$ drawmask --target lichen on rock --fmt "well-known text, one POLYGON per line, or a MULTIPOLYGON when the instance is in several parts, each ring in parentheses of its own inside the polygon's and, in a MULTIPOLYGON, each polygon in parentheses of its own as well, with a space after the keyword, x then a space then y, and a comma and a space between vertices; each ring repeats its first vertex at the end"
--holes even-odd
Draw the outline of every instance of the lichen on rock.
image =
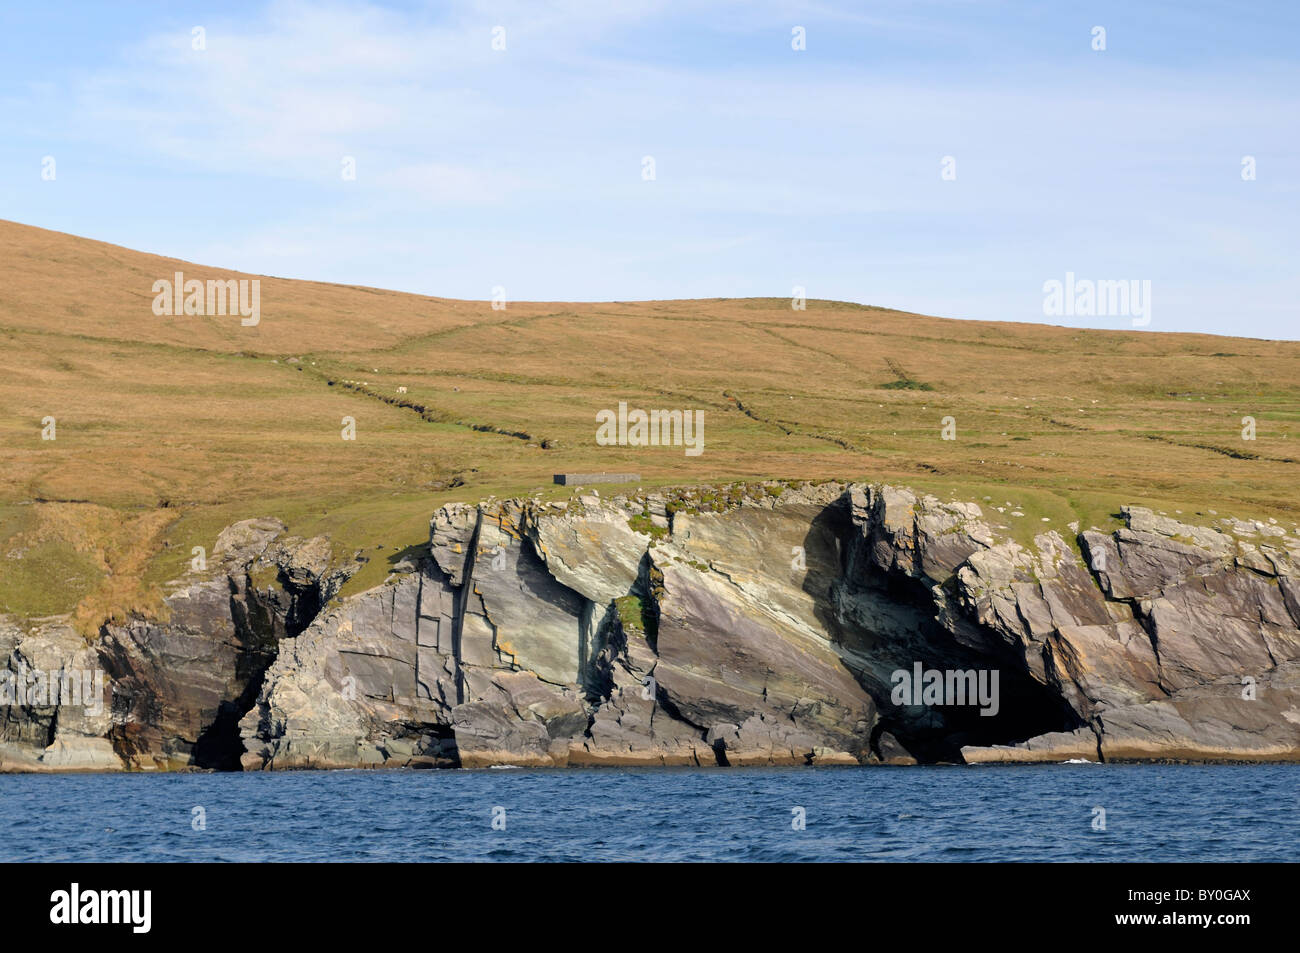
POLYGON ((112 700, 97 719, 66 709, 10 706, 0 724, 0 764, 7 770, 356 767, 833 764, 1095 760, 1300 760, 1300 538, 1240 520, 1195 527, 1134 505, 1114 533, 1085 528, 1071 539, 1048 531, 1027 544, 999 537, 974 502, 944 501, 890 485, 820 483, 783 486, 700 488, 554 503, 525 499, 444 506, 431 519, 429 546, 376 588, 342 599, 328 541, 290 538, 277 520, 246 520, 221 534, 208 575, 184 581, 169 596, 166 622, 140 618, 105 627, 93 648, 52 621, 30 632, 0 624, 0 657, 10 672, 39 658, 52 667, 101 666, 110 678, 112 700), (997 672, 997 705, 899 700, 897 676, 914 670, 945 673, 997 672))

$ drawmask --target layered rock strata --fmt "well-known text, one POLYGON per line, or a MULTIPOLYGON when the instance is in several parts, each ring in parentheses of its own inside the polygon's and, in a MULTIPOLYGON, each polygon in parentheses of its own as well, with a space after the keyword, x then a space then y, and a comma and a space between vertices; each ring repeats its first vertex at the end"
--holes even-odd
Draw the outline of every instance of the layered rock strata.
POLYGON ((829 484, 703 489, 599 498, 593 492, 562 503, 520 500, 443 507, 432 518, 428 549, 376 588, 341 600, 327 541, 290 539, 275 520, 246 520, 223 533, 214 570, 177 588, 167 599, 167 619, 108 626, 91 646, 56 619, 29 630, 0 627, 0 654, 9 670, 102 668, 108 678, 104 710, 33 704, 0 707, 0 758, 5 769, 40 770, 206 767, 256 769, 381 766, 768 765, 1095 760, 1300 760, 1300 536, 1272 523, 1187 524, 1139 507, 1126 508, 1115 532, 1043 533, 1022 544, 993 529, 975 503, 945 502, 894 486, 829 484))

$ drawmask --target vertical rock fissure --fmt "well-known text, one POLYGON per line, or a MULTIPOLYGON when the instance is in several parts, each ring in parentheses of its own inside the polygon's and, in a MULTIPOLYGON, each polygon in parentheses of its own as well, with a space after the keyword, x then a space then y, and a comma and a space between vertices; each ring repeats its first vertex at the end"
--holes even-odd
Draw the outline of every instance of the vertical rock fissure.
POLYGON ((282 568, 276 580, 290 600, 288 606, 279 606, 274 598, 264 599, 246 574, 242 586, 232 583, 231 612, 235 641, 241 648, 236 660, 236 676, 243 687, 236 697, 221 701, 215 716, 195 740, 191 757, 196 766, 225 771, 242 771, 240 757, 247 752, 239 731, 239 723, 254 707, 265 683, 266 674, 277 658, 282 640, 296 637, 309 627, 321 610, 324 600, 319 583, 296 584, 282 568))
POLYGON ((477 509, 474 529, 469 540, 461 577, 461 585, 456 594, 456 606, 452 622, 452 652, 455 670, 456 705, 465 703, 465 680, 462 656, 462 641, 464 620, 474 585, 473 579, 476 566, 478 545, 483 521, 483 507, 477 509))

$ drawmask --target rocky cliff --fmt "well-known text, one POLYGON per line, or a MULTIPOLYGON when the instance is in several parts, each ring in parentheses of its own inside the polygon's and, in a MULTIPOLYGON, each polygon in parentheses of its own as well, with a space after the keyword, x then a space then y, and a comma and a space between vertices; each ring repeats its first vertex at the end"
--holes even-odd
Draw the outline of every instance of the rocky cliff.
POLYGON ((106 627, 92 646, 56 619, 26 630, 0 626, 0 655, 10 672, 103 670, 107 677, 102 712, 34 696, 0 709, 0 767, 15 770, 538 765, 723 765, 1102 760, 1300 760, 1300 536, 1274 524, 1231 521, 1196 527, 1132 506, 1117 532, 1044 533, 1025 546, 994 533, 977 504, 941 501, 887 485, 771 485, 600 497, 591 492, 566 502, 512 501, 446 506, 433 515, 428 553, 403 565, 380 587, 340 600, 327 540, 289 539, 275 520, 245 521, 223 532, 211 572, 177 585, 164 618, 106 627))

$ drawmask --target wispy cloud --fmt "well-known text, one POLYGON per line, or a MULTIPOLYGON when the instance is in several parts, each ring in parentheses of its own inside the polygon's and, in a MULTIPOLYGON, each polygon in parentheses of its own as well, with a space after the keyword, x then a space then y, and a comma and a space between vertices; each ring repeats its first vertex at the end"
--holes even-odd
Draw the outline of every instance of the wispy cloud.
MULTIPOLYGON (((202 51, 193 48, 190 22, 151 14, 132 39, 82 55, 77 66, 32 79, 24 105, 13 110, 16 134, 31 152, 65 152, 68 186, 11 202, 73 231, 97 214, 114 229, 83 228, 96 236, 244 269, 477 297, 496 282, 510 285, 512 297, 606 298, 785 293, 797 282, 811 294, 981 317, 1042 320, 1036 301, 1043 279, 1065 271, 1151 279, 1186 308, 1175 320, 1211 330, 1223 315, 1197 303, 1248 280, 1296 297, 1295 259, 1299 132, 1282 118, 1300 113, 1300 72, 1294 54, 1253 57, 1268 27, 1231 19, 1212 56, 1196 64, 1167 40, 1196 27, 1171 9, 1130 16, 1125 6, 1097 8, 1112 23, 1113 50, 1097 54, 1088 47, 1089 24, 1046 5, 1020 17, 1006 7, 956 2, 854 4, 736 0, 702 8, 687 2, 452 2, 434 7, 281 1, 210 15, 202 51), (1243 184, 1236 170, 1247 153, 1259 158, 1260 180, 1243 184), (808 50, 790 48, 793 25, 807 26, 808 50), (167 209, 180 203, 193 227, 178 230, 167 209), (944 156, 955 159, 956 181, 939 177, 944 156), (655 158, 655 179, 641 176, 646 155, 655 158), (504 28, 505 51, 492 48, 496 27, 504 28)), ((1251 296, 1262 327, 1277 330, 1276 311, 1251 296)))

